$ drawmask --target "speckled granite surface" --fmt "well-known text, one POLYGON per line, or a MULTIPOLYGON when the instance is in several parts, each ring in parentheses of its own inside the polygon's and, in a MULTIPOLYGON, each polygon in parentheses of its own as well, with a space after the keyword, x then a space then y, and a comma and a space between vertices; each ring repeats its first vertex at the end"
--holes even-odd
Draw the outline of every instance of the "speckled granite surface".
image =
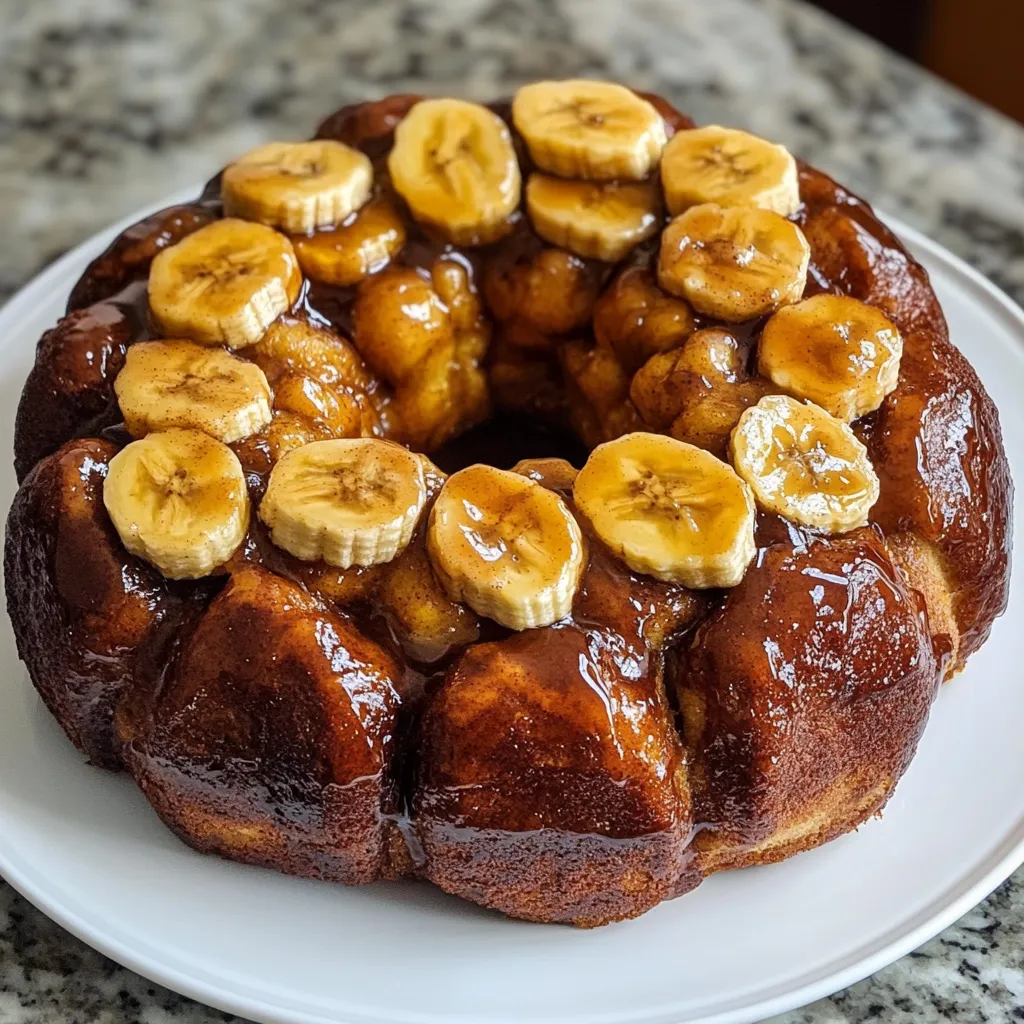
MULTIPOLYGON (((209 174, 233 154, 269 137, 302 137, 320 117, 344 101, 403 89, 489 97, 534 77, 584 75, 615 77, 661 92, 699 119, 736 123, 778 140, 953 249, 1024 302, 1024 129, 977 105, 813 11, 786 0, 437 0, 404 4, 395 0, 231 0, 160 3, 143 0, 6 0, 0 6, 0 214, 5 244, 0 247, 0 300, 61 252, 130 210, 209 174)), ((865 1022, 1005 1021, 1024 1018, 1024 878, 1023 871, 943 935, 866 982, 776 1022, 813 1024, 865 1022)), ((234 1019, 199 1006, 123 970, 67 935, 0 883, 0 1022, 15 1024, 202 1024, 234 1019)))

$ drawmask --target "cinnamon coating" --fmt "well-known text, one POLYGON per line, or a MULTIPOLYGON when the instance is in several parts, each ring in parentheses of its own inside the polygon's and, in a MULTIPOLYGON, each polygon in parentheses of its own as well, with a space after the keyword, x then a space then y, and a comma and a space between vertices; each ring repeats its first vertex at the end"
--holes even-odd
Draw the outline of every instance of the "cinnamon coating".
POLYGON ((701 873, 774 861, 833 838, 861 819, 866 806, 879 811, 910 761, 936 690, 938 672, 923 602, 892 562, 880 534, 868 528, 830 539, 797 536, 767 545, 743 580, 679 651, 672 675, 683 722, 695 816, 703 827, 693 841, 701 873))
POLYGON ((198 849, 306 876, 356 884, 388 875, 385 815, 395 808, 393 735, 400 698, 394 685, 400 674, 393 658, 295 585, 256 568, 235 573, 192 631, 182 631, 141 671, 138 685, 118 710, 117 729, 129 770, 166 823, 198 849))
POLYGON ((119 305, 102 302, 69 314, 54 328, 44 334, 37 345, 36 360, 24 386, 15 421, 15 470, 19 483, 40 459, 54 451, 66 441, 79 434, 94 435, 121 419, 113 389, 113 382, 123 365, 128 345, 137 338, 138 328, 129 312, 119 305))
POLYGON ((4 563, 8 604, 20 655, 45 703, 76 745, 96 766, 120 768, 122 751, 113 731, 113 713, 123 695, 134 685, 137 653, 159 622, 184 601, 201 600, 201 590, 192 595, 176 589, 155 570, 125 551, 103 508, 102 487, 108 463, 118 449, 109 442, 89 439, 72 441, 39 464, 20 487, 8 516, 4 563))
MULTIPOLYGON (((818 171, 801 166, 799 224, 812 248, 806 295, 835 291, 878 306, 898 325, 904 345, 898 388, 856 425, 882 485, 868 528, 826 539, 760 514, 757 559, 734 590, 692 592, 630 572, 582 522, 587 564, 570 616, 550 627, 513 634, 451 599, 433 572, 421 530, 393 564, 348 570, 298 562, 272 545, 257 518, 225 574, 195 585, 172 584, 123 549, 102 505, 103 475, 124 439, 112 385, 130 344, 149 337, 144 279, 153 256, 219 216, 216 178, 200 201, 159 213, 130 228, 82 274, 66 317, 41 339, 18 413, 14 459, 21 486, 8 520, 5 556, 8 602, 21 655, 41 696, 71 739, 96 765, 128 767, 165 822, 197 849, 306 876, 356 883, 411 874, 514 917, 591 926, 638 914, 722 869, 779 860, 850 830, 883 807, 914 753, 938 685, 980 646, 1007 600, 1012 489, 996 411, 972 368, 952 343, 926 273, 864 203, 818 171)), ((460 250, 424 232, 393 192, 384 168, 395 127, 420 97, 407 95, 341 108, 316 133, 364 150, 375 165, 377 196, 405 218, 407 243, 383 273, 346 288, 308 281, 295 304, 250 351, 278 393, 272 424, 236 445, 255 505, 276 458, 294 446, 327 436, 394 436, 454 467, 468 454, 507 466, 532 442, 572 429, 577 450, 637 430, 663 432, 722 455, 741 412, 773 390, 753 360, 761 320, 723 326, 657 289, 652 243, 613 266, 546 246, 522 216, 501 244, 460 250), (441 322, 436 342, 404 324, 387 282, 404 281, 441 322), (495 407, 506 433, 456 435, 495 407)), ((571 503, 572 466, 541 457, 515 467, 571 503)), ((668 136, 694 124, 659 97, 645 96, 665 118, 668 136)), ((525 175, 531 168, 520 138, 512 136, 525 175)))
POLYGON ((214 221, 218 214, 216 204, 204 205, 198 202, 162 210, 128 228, 98 257, 91 262, 71 292, 67 306, 69 313, 111 298, 131 283, 145 278, 153 258, 161 251, 175 244, 189 234, 214 221))
POLYGON ((805 204, 803 227, 812 246, 816 284, 880 306, 898 325, 905 341, 898 385, 876 413, 861 422, 860 429, 881 481, 881 497, 873 512, 873 521, 893 535, 907 530, 938 549, 945 569, 959 631, 957 668, 986 640, 994 618, 1006 607, 1009 568, 1012 488, 997 411, 969 362, 950 341, 946 322, 925 271, 862 202, 816 170, 801 169, 801 191, 805 204))

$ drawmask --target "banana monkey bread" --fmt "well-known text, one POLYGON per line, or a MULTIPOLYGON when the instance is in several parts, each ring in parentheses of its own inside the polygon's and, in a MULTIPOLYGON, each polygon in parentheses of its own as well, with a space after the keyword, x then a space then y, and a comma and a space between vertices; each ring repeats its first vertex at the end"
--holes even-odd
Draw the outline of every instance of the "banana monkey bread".
POLYGON ((198 851, 346 884, 412 876, 519 919, 591 926, 637 915, 720 870, 776 861, 844 834, 881 810, 912 757, 938 687, 984 642, 1007 597, 1012 490, 994 406, 949 334, 925 272, 863 202, 777 145, 733 128, 695 125, 661 99, 601 81, 541 81, 492 106, 403 94, 338 110, 309 142, 268 143, 234 161, 193 202, 157 213, 123 232, 79 279, 63 319, 42 337, 18 410, 14 458, 20 485, 6 526, 6 593, 20 653, 44 702, 92 765, 129 771, 165 823, 198 851))

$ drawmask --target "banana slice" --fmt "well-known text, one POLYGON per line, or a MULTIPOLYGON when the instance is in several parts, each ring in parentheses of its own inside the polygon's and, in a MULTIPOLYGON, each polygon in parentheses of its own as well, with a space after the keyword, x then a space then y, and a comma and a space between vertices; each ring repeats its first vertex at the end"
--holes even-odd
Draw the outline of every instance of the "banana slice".
POLYGON ((241 157, 224 170, 222 178, 222 195, 226 215, 254 220, 295 234, 337 225, 369 200, 373 179, 372 164, 364 153, 333 140, 315 140, 307 142, 272 142, 259 147, 241 157))
POLYGON ((669 212, 675 216, 692 206, 710 202, 723 206, 751 205, 789 217, 800 208, 797 162, 786 148, 740 130, 712 125, 705 127, 677 132, 665 147, 661 165, 661 179, 669 212))
POLYGON ((374 200, 362 208, 352 221, 331 229, 293 238, 292 242, 303 273, 313 280, 340 287, 350 286, 383 269, 405 245, 406 232, 403 220, 391 204, 383 200, 374 200))
POLYGON ((664 290, 687 299, 697 311, 732 323, 762 316, 799 299, 804 291, 811 248, 799 227, 778 214, 754 207, 722 207, 712 203, 692 207, 670 222, 662 236, 657 279, 664 290))
POLYGON ((453 600, 463 601, 479 614, 515 630, 546 626, 568 615, 584 566, 584 545, 579 525, 559 496, 525 476, 483 465, 473 465, 448 477, 433 507, 428 525, 427 548, 435 571, 453 600))
POLYGON ((270 529, 274 544, 303 561, 322 561, 335 567, 367 566, 389 562, 408 546, 426 501, 424 465, 420 457, 391 442, 369 438, 352 438, 312 442, 285 454, 274 467, 258 515, 270 529))
POLYGON ((758 371, 788 393, 812 401, 840 419, 851 421, 876 409, 897 386, 903 345, 899 330, 880 310, 847 296, 820 294, 780 310, 771 317, 763 329, 758 348, 758 371))
POLYGON ((865 525, 879 494, 879 482, 864 445, 856 438, 848 425, 815 405, 801 402, 787 396, 774 395, 765 397, 744 412, 732 434, 730 449, 736 471, 751 487, 760 506, 793 522, 829 533, 840 533, 865 525))
POLYGON ((574 481, 573 496, 577 508, 588 519, 598 537, 633 570, 697 589, 735 586, 741 580, 756 551, 754 536, 755 509, 753 493, 730 466, 703 450, 663 435, 635 432, 596 447, 574 481))
POLYGON ((618 179, 639 180, 646 178, 657 165, 666 142, 666 131, 663 118, 651 104, 625 86, 604 82, 578 79, 562 81, 543 81, 520 87, 513 100, 512 115, 515 126, 524 139, 534 162, 541 169, 563 177, 606 181, 618 179))
POLYGON ((290 240, 267 226, 229 217, 208 225, 158 254, 152 261, 148 282, 148 298, 153 318, 164 336, 183 336, 211 346, 223 344, 234 350, 257 342, 270 324, 296 301, 303 281, 290 240))
POLYGON ((141 437, 151 432, 176 427, 198 429, 227 444, 252 435, 268 424, 271 418, 271 391, 263 371, 255 364, 232 355, 224 350, 187 341, 152 341, 138 343, 129 347, 123 368, 115 379, 114 388, 126 428, 133 437, 141 437))
POLYGON ((173 429, 150 434, 129 444, 111 459, 103 491, 104 505, 126 549, 157 567, 166 576, 174 579, 203 577, 211 574, 231 558, 244 539, 249 523, 249 503, 245 477, 239 460, 229 447, 198 430, 173 429))
POLYGON ((484 106, 455 99, 437 99, 418 102, 395 129, 394 144, 388 158, 388 167, 394 186, 407 203, 414 218, 440 232, 447 240, 460 245, 488 244, 510 231, 510 218, 520 202, 521 175, 510 133, 503 120, 484 106))
POLYGON ((656 233, 659 226, 659 196, 655 183, 608 183, 566 180, 534 172, 528 180, 526 191, 527 209, 537 234, 552 244, 566 249, 582 257, 617 262, 639 243, 656 233))

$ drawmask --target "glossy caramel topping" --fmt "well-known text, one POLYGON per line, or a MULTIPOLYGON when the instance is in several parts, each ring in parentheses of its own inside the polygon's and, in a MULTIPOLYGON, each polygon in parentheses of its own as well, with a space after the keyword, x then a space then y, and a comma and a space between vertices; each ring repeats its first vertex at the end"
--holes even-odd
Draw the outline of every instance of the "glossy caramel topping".
POLYGON ((117 768, 121 759, 112 724, 113 708, 133 682, 134 649, 175 602, 177 591, 156 571, 126 552, 103 510, 102 494, 108 463, 118 449, 112 444, 97 440, 71 441, 35 468, 18 492, 8 519, 9 542, 5 564, 12 619, 22 654, 27 658, 37 686, 74 741, 96 764, 117 768))
MULTIPOLYGON (((217 177, 198 202, 161 213, 130 229, 90 266, 71 297, 77 312, 44 337, 19 410, 16 449, 21 487, 8 527, 7 578, 19 647, 42 694, 74 741, 99 763, 117 765, 122 753, 112 722, 115 706, 131 770, 160 815, 197 848, 305 875, 354 882, 415 872, 458 894, 522 918, 593 924, 636 914, 722 868, 774 861, 852 828, 882 806, 913 753, 940 672, 978 647, 1006 598, 1011 488, 994 408, 970 367, 951 344, 927 276, 865 205, 818 172, 800 167, 798 225, 812 250, 803 297, 835 292, 882 309, 905 343, 896 390, 853 425, 879 475, 881 492, 867 528, 831 540, 759 511, 756 559, 738 588, 700 593, 632 572, 580 522, 586 562, 569 612, 554 626, 514 634, 451 598, 427 555, 424 517, 405 551, 387 564, 344 569, 299 561, 273 545, 258 518, 221 578, 178 588, 126 554, 99 508, 106 463, 126 443, 111 386, 129 344, 150 337, 145 279, 153 256, 221 216, 217 177)), ((332 230, 296 239, 306 277, 296 301, 244 355, 260 365, 275 395, 270 425, 234 445, 255 503, 275 462, 294 447, 330 437, 387 436, 425 451, 448 473, 478 461, 508 468, 528 456, 565 456, 573 466, 536 460, 515 470, 557 493, 572 513, 571 480, 592 446, 635 430, 658 431, 722 455, 740 415, 778 387, 756 372, 761 318, 726 325, 656 287, 656 243, 641 243, 619 265, 581 257, 542 242, 521 210, 509 218, 510 233, 493 246, 454 246, 412 217, 386 173, 395 128, 420 97, 400 96, 345 108, 321 124, 319 135, 361 149, 373 163, 374 196, 337 230, 361 241, 359 267, 338 267, 332 230)), ((504 104, 492 106, 509 130, 524 180, 536 170, 504 104)), ((658 97, 647 96, 671 136, 693 124, 658 97)), ((443 479, 429 469, 427 514, 443 479)))
MULTIPOLYGON (((512 237, 490 252, 460 256, 470 291, 478 288, 502 333, 494 342, 492 386, 508 406, 568 418, 590 444, 624 430, 650 425, 723 453, 723 440, 741 412, 766 392, 741 359, 739 369, 696 371, 681 403, 671 377, 640 366, 652 383, 646 392, 635 369, 661 344, 677 346, 700 323, 668 308, 675 299, 637 299, 638 269, 629 267, 613 278, 595 311, 595 301, 610 268, 543 247, 523 220, 512 237), (599 349, 588 355, 586 339, 563 349, 562 367, 551 361, 549 336, 595 332, 599 349), (569 409, 558 409, 557 378, 568 374, 569 409), (624 373, 599 352, 607 348, 623 363, 624 373), (666 308, 665 325, 658 321, 660 301, 666 308), (668 413, 653 411, 656 403, 668 403, 668 413), (657 312, 653 319, 644 303, 652 301, 657 312)), ((339 432, 360 431, 383 412, 383 429, 441 439, 458 427, 444 407, 470 422, 478 416, 476 353, 464 365, 450 342, 387 348, 386 340, 373 360, 378 371, 389 368, 381 399, 349 401, 346 393, 316 395, 314 387, 281 379, 281 420, 267 430, 285 443, 254 438, 252 468, 261 470, 290 445, 339 432), (415 371, 418 384, 396 402, 386 392, 415 371), (445 385, 434 393, 422 383, 424 371, 445 385), (398 351, 407 364, 390 365, 398 351)), ((801 189, 806 205, 796 218, 813 246, 809 293, 837 287, 888 310, 902 323, 938 322, 935 300, 914 285, 908 293, 892 286, 896 272, 912 283, 916 272, 897 244, 870 215, 821 175, 802 168, 801 189)), ((384 166, 394 129, 419 97, 403 96, 346 109, 322 125, 321 134, 364 150, 375 164, 378 196, 367 210, 393 209, 405 220, 408 243, 392 258, 415 271, 416 287, 431 296, 428 271, 442 254, 454 252, 410 220, 391 190, 384 166)), ((878 508, 888 523, 904 522, 902 509, 914 494, 928 494, 922 526, 934 541, 949 527, 966 526, 986 482, 971 469, 950 499, 963 513, 941 512, 934 496, 957 478, 937 471, 925 482, 895 476, 894 427, 863 424, 863 434, 878 439, 868 446, 886 485, 878 508)), ((200 206, 178 208, 133 228, 85 274, 94 291, 122 284, 144 269, 148 258, 216 215, 216 179, 200 206)), ((390 313, 367 302, 364 332, 350 310, 363 290, 314 282, 302 293, 295 311, 300 321, 329 325, 371 356, 375 351, 373 333, 390 313)), ((647 97, 666 119, 669 135, 690 124, 654 97, 647 97)), ((882 425, 891 422, 897 402, 890 400, 877 417, 882 425)), ((929 374, 950 361, 935 356, 934 347, 928 351, 929 374)), ((736 332, 744 353, 751 332, 742 325, 736 332)), ((634 261, 639 268, 651 257, 641 246, 634 261)), ((527 172, 530 160, 520 144, 519 161, 527 172)), ((914 376, 914 352, 908 352, 909 376, 914 376)), ((922 416, 913 416, 909 428, 920 429, 922 416)), ((508 109, 496 103, 497 112, 508 119, 508 109)), ((959 571, 972 576, 967 558, 959 571)), ((961 421, 972 423, 980 411, 961 421)), ((402 338, 411 333, 398 324, 402 338)), ((260 361, 266 370, 273 357, 260 361)))
MULTIPOLYGON (((685 353, 684 334, 707 323, 667 309, 675 299, 663 298, 667 319, 636 292, 652 250, 641 247, 617 276, 607 264, 579 259, 544 246, 522 220, 513 235, 489 251, 458 254, 470 291, 479 291, 499 329, 491 343, 491 392, 506 407, 571 422, 589 445, 646 424, 724 454, 724 440, 741 413, 771 388, 750 372, 750 326, 736 326, 741 365, 725 372, 686 367, 684 376, 637 364, 663 344, 685 353), (555 350, 549 338, 574 333, 583 337, 555 350)), ((992 444, 972 445, 978 421, 992 431, 993 412, 967 365, 948 348, 936 302, 916 266, 866 208, 818 173, 802 167, 800 185, 804 205, 795 218, 812 245, 808 295, 824 290, 839 290, 885 309, 909 337, 900 388, 875 415, 858 424, 884 485, 875 515, 891 529, 912 524, 938 545, 973 598, 956 601, 961 628, 976 633, 1004 598, 981 598, 982 580, 1005 566, 1006 530, 993 538, 978 524, 1003 518, 985 513, 987 490, 994 508, 1005 502, 1009 484, 1004 470, 993 473, 983 467, 999 463, 992 444), (967 439, 967 455, 952 474, 945 468, 953 432, 967 439), (921 465, 899 453, 915 450, 922 439, 927 453, 921 465), (931 396, 924 405, 907 399, 922 387, 931 396)), ((338 391, 316 396, 314 386, 282 381, 281 413, 264 437, 245 444, 253 470, 264 473, 273 459, 293 445, 335 434, 378 429, 440 441, 487 410, 475 353, 466 365, 444 377, 439 368, 452 362, 451 342, 421 348, 413 387, 395 397, 396 380, 412 372, 412 366, 395 366, 373 399, 338 391), (440 385, 427 388, 424 373, 440 385)), ((407 243, 392 259, 416 273, 423 289, 440 255, 457 253, 410 220, 388 185, 385 164, 394 128, 418 99, 410 95, 344 109, 321 126, 320 135, 363 149, 374 163, 377 197, 367 210, 386 204, 405 219, 407 243)), ((217 179, 198 205, 171 210, 129 230, 86 274, 78 294, 103 295, 144 272, 152 255, 217 216, 217 179)), ((293 314, 301 322, 326 325, 348 339, 360 333, 351 309, 363 290, 312 281, 300 297, 293 314)), ((669 136, 691 124, 657 98, 647 97, 665 118, 669 136)), ((525 174, 531 161, 512 131, 525 174)), ((369 326, 360 347, 375 352, 369 326)), ((270 375, 276 357, 257 358, 270 375)), ((384 311, 364 318, 372 326, 384 311)), ((508 120, 507 105, 493 108, 508 120)), ((377 361, 392 358, 384 347, 377 361)), ((145 337, 141 319, 133 330, 145 337)))
POLYGON ((894 567, 878 534, 868 528, 831 541, 781 542, 765 547, 741 584, 728 594, 723 605, 702 623, 682 652, 674 678, 692 770, 696 818, 713 827, 698 843, 715 846, 716 832, 735 833, 745 842, 760 841, 784 824, 793 801, 824 799, 833 780, 882 766, 894 781, 912 753, 904 738, 921 727, 936 688, 936 665, 921 600, 894 567), (815 736, 812 758, 799 739, 803 734, 815 736))

